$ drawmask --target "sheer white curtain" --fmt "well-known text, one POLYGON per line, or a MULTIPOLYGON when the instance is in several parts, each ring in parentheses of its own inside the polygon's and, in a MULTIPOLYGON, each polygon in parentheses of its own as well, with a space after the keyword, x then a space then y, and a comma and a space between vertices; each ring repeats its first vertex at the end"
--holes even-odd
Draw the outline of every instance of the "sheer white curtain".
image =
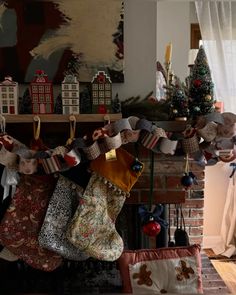
MULTIPOLYGON (((215 97, 216 99, 224 102, 224 111, 229 112, 236 113, 236 2, 232 1, 219 1, 205 0, 203 1, 195 1, 195 4, 201 32, 203 41, 203 45, 207 56, 212 75, 212 78, 215 85, 215 97)), ((221 254, 228 257, 236 254, 236 176, 230 179, 225 200, 220 234, 221 240, 213 249, 216 254, 221 254)))
POLYGON ((215 98, 220 101, 224 101, 224 111, 236 113, 236 1, 219 1, 205 0, 203 1, 195 1, 196 10, 202 36, 203 44, 208 60, 212 75, 212 78, 215 85, 215 98))

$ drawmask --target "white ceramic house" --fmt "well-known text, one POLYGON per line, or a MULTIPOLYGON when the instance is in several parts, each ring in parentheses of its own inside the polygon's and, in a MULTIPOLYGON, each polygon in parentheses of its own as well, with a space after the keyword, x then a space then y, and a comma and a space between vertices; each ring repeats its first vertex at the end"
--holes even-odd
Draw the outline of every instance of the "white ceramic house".
POLYGON ((12 78, 13 77, 7 76, 4 79, 4 81, 0 82, 0 113, 4 115, 5 114, 18 114, 18 105, 19 91, 18 82, 13 81, 12 78))
POLYGON ((80 112, 80 103, 79 98, 80 100, 79 87, 79 82, 76 77, 77 76, 71 75, 66 75, 62 83, 61 89, 62 93, 62 104, 63 114, 79 114, 80 112))

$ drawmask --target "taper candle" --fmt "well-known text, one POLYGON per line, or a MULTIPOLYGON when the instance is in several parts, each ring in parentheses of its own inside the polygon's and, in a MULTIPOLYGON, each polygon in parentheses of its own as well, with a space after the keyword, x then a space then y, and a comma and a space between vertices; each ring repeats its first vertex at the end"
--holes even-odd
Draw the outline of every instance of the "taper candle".
POLYGON ((170 63, 172 55, 172 43, 170 43, 166 46, 165 59, 165 63, 170 63))

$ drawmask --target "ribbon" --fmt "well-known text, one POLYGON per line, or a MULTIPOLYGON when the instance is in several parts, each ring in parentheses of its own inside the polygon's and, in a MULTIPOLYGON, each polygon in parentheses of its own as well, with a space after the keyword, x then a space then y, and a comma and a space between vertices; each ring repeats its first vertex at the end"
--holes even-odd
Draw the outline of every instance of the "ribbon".
POLYGON ((4 189, 4 191, 2 201, 8 197, 10 194, 11 198, 14 194, 16 190, 16 185, 18 184, 19 180, 19 176, 17 172, 15 170, 9 169, 5 167, 2 174, 1 180, 1 184, 4 189))
POLYGON ((139 206, 138 210, 139 216, 140 214, 142 224, 146 224, 147 223, 152 219, 159 223, 162 227, 167 228, 168 226, 168 222, 167 222, 163 219, 160 217, 163 212, 164 208, 163 205, 159 204, 157 204, 153 210, 154 211, 149 211, 145 205, 143 205, 139 206))

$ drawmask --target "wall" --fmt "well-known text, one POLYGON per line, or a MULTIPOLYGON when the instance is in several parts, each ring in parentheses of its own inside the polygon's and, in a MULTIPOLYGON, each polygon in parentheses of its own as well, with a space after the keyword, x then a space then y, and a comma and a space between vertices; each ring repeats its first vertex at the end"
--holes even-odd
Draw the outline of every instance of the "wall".
POLYGON ((157 60, 164 64, 165 46, 171 41, 173 46, 172 55, 172 68, 175 74, 183 81, 188 74, 188 53, 190 46, 190 3, 186 2, 167 2, 157 2, 157 60))
POLYGON ((120 99, 123 100, 132 96, 136 96, 140 95, 141 98, 145 97, 150 91, 155 91, 156 63, 156 1, 134 0, 126 0, 124 3, 124 19, 125 17, 124 26, 124 44, 125 67, 124 72, 125 84, 113 85, 113 90, 114 96, 117 92, 120 99))

